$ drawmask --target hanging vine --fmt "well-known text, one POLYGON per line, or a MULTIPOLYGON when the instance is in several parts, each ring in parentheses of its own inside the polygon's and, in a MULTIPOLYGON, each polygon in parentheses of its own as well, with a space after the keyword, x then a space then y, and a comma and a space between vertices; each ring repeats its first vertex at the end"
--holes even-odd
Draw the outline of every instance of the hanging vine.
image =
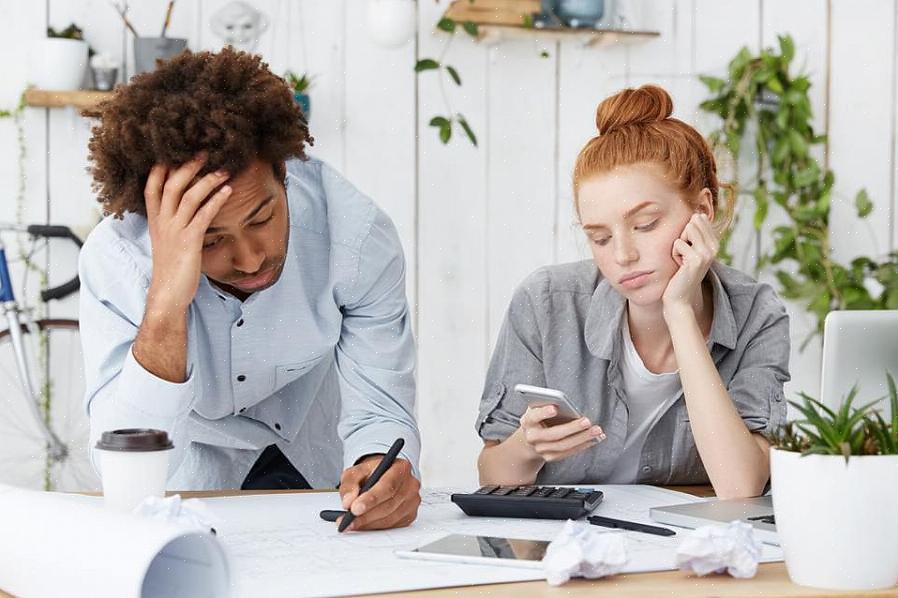
MULTIPOLYGON (((758 255, 757 269, 771 268, 779 283, 781 296, 799 302, 817 318, 817 330, 802 343, 802 349, 815 334, 822 332, 825 317, 830 311, 849 309, 898 309, 898 251, 877 257, 861 256, 844 265, 833 257, 830 226, 831 204, 835 175, 831 169, 821 167, 811 153, 813 147, 826 142, 826 136, 815 132, 809 92, 812 84, 807 74, 791 74, 790 67, 795 55, 794 43, 790 35, 779 36, 779 51, 768 48, 755 55, 743 47, 729 64, 728 78, 700 77, 712 95, 700 105, 703 110, 721 117, 722 125, 709 136, 715 151, 728 154, 736 165, 744 152, 755 150, 758 168, 750 181, 733 180, 737 195, 752 199, 754 206, 753 227, 760 232, 772 205, 787 216, 787 222, 772 229, 772 247, 758 255)), ((863 188, 855 196, 854 203, 858 217, 865 220, 874 210, 874 205, 863 188)))
MULTIPOLYGON (((14 213, 16 224, 25 224, 26 194, 27 181, 26 170, 27 150, 24 126, 25 94, 22 93, 15 109, 0 109, 0 119, 11 118, 15 129, 17 164, 17 181, 14 213)), ((49 426, 52 410, 52 384, 49 374, 49 334, 41 329, 38 339, 38 369, 40 373, 39 390, 39 407, 44 420, 49 426)), ((17 259, 29 273, 34 273, 38 278, 41 291, 49 287, 48 270, 39 266, 33 259, 33 252, 27 247, 24 237, 20 235, 16 237, 16 251, 17 259)), ((47 453, 44 474, 44 490, 52 490, 51 468, 53 463, 47 453)), ((37 308, 38 319, 48 317, 47 303, 40 302, 37 308)))

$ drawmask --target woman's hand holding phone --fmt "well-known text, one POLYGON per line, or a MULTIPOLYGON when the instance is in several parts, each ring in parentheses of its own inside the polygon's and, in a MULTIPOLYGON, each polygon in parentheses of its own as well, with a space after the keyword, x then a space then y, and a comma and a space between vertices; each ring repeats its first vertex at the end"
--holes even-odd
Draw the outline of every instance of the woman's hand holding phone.
POLYGON ((597 425, 592 425, 588 418, 583 417, 559 424, 549 426, 546 422, 558 415, 558 408, 554 405, 530 406, 521 418, 519 431, 521 439, 534 456, 546 462, 553 462, 567 458, 595 445, 605 439, 604 431, 597 425))

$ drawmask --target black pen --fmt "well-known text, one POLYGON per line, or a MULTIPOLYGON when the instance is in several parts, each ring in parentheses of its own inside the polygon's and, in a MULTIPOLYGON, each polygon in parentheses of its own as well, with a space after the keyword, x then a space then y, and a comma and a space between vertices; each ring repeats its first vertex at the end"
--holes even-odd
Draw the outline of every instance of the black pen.
POLYGON ((621 529, 663 536, 671 536, 676 534, 675 531, 667 528, 655 526, 622 520, 599 516, 590 516, 586 518, 591 524, 604 527, 621 529))
POLYGON ((347 511, 343 510, 322 510, 319 515, 324 521, 335 522, 342 516, 346 515, 347 511))
MULTIPOLYGON (((372 473, 365 481, 359 491, 359 495, 369 490, 379 481, 382 476, 393 464, 399 452, 404 445, 404 438, 398 438, 393 444, 372 473)), ((338 528, 338 532, 343 532, 351 524, 354 519, 354 514, 350 511, 342 518, 338 528)))

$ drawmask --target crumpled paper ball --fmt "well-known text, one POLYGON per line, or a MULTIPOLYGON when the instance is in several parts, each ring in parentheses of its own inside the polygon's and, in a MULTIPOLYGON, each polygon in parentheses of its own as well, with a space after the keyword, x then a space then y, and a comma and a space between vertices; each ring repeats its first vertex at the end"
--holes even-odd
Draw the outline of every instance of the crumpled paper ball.
POLYGON ((761 544, 754 536, 753 527, 744 521, 734 521, 725 526, 711 525, 701 527, 685 535, 677 550, 677 565, 681 570, 693 572, 700 576, 712 573, 725 573, 738 578, 750 578, 755 576, 761 554, 761 544))
POLYGON ((154 496, 149 496, 132 511, 135 515, 147 517, 172 523, 186 528, 199 530, 216 534, 214 525, 218 522, 209 512, 205 504, 199 499, 192 499, 182 500, 180 495, 176 494, 167 498, 162 498, 154 496))
POLYGON ((564 584, 573 577, 580 576, 593 579, 616 574, 621 571, 628 559, 625 534, 614 531, 601 531, 590 525, 568 520, 559 534, 548 546, 542 562, 547 581, 551 585, 556 586, 564 584))

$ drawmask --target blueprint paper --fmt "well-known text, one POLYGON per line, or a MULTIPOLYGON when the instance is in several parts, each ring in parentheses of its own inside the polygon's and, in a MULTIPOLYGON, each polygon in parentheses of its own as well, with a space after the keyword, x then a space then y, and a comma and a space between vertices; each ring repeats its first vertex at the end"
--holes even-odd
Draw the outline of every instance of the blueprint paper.
POLYGON ((168 523, 104 509, 102 499, 28 490, 0 485, 0 589, 17 596, 35 597, 82 596, 120 598, 197 598, 227 596, 231 585, 226 554, 214 536, 168 523))
MULTIPOLYGON (((417 521, 409 528, 372 532, 337 533, 336 524, 320 520, 319 510, 341 508, 337 492, 265 495, 204 499, 206 506, 219 522, 218 537, 227 548, 232 559, 235 596, 307 597, 404 591, 421 589, 544 579, 544 572, 533 569, 402 559, 392 554, 396 550, 410 550, 452 533, 546 540, 552 540, 564 526, 565 521, 468 517, 450 501, 451 489, 427 489, 422 492, 422 503, 417 521)), ((700 500, 690 495, 649 486, 607 486, 593 486, 606 494, 595 514, 652 524, 647 512, 653 507, 700 500)), ((676 552, 681 536, 664 537, 625 531, 629 560, 621 573, 669 570, 677 570, 676 552)), ((764 545, 762 561, 782 560, 780 548, 764 545)))

